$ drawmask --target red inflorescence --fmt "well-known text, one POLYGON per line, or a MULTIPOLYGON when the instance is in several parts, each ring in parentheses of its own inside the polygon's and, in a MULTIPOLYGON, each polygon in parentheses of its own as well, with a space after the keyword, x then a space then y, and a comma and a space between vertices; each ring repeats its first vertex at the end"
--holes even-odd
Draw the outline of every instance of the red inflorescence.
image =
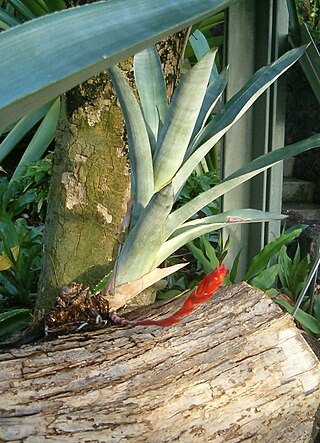
POLYGON ((188 297, 181 308, 171 316, 163 319, 157 320, 145 320, 137 321, 136 325, 145 325, 168 326, 179 322, 183 318, 188 315, 193 311, 195 307, 212 297, 213 293, 221 286, 227 273, 226 267, 222 264, 207 275, 203 279, 198 286, 188 297))

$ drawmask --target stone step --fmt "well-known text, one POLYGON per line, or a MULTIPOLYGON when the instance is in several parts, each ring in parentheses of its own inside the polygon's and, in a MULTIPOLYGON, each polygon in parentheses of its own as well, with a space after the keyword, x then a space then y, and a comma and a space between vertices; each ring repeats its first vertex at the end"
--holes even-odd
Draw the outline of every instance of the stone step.
POLYGON ((291 177, 293 176, 293 174, 295 158, 288 158, 283 161, 283 174, 284 178, 291 177))
POLYGON ((299 202, 304 203, 308 203, 313 201, 313 197, 315 186, 313 182, 301 180, 293 178, 284 178, 283 185, 282 199, 283 203, 299 202))
POLYGON ((313 221, 320 221, 320 205, 315 203, 283 203, 281 212, 285 215, 290 215, 298 221, 300 220, 313 221))

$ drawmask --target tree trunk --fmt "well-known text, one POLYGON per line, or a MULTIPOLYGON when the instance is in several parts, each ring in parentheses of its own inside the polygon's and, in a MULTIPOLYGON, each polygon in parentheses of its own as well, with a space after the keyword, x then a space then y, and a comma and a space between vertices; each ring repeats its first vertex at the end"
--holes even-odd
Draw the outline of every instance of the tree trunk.
MULTIPOLYGON (((0 355, 1 380, 0 384, 1 398, 0 441, 41 443, 45 441, 68 442, 200 442, 270 442, 297 443, 313 441, 312 431, 315 414, 319 403, 320 369, 317 359, 288 314, 284 314, 263 292, 244 284, 238 284, 221 289, 214 298, 176 326, 168 328, 148 327, 121 328, 113 327, 92 332, 63 336, 56 340, 12 350, 0 355)), ((139 317, 151 316, 160 311, 167 313, 181 304, 181 299, 169 302, 139 311, 139 317)))
POLYGON ((116 256, 119 243, 118 229, 125 213, 130 194, 129 181, 129 171, 124 140, 125 130, 121 112, 107 74, 103 73, 69 92, 65 100, 56 143, 55 160, 50 193, 44 243, 43 267, 37 304, 38 311, 50 307, 54 301, 60 287, 74 280, 90 286, 98 281, 111 270, 111 262, 116 256))
MULTIPOLYGON (((125 213, 130 194, 125 126, 113 87, 106 73, 102 73, 68 92, 65 100, 56 145, 55 158, 44 241, 43 269, 40 281, 36 312, 41 317, 53 304, 61 286, 74 281, 93 287, 112 269, 122 239, 117 233, 125 213)), ((159 43, 158 48, 164 70, 169 98, 178 80, 188 32, 184 30, 159 43)), ((133 78, 132 58, 121 64, 131 82, 133 78)), ((72 6, 85 3, 78 0, 68 3, 72 6)))

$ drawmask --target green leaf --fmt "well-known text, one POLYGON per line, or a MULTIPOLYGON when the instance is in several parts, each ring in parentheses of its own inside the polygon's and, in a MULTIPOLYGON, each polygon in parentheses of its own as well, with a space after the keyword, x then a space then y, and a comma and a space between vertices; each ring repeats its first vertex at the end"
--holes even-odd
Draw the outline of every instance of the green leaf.
MULTIPOLYGON (((306 328, 314 334, 320 335, 320 322, 314 317, 300 309, 298 309, 297 314, 296 312, 295 318, 300 325, 304 328, 306 328)), ((278 298, 274 299, 274 301, 281 306, 285 308, 287 312, 292 313, 293 309, 293 307, 286 301, 282 299, 277 299, 278 298)))
POLYGON ((267 266, 270 260, 281 250, 282 246, 289 243, 297 237, 299 236, 303 229, 299 228, 287 234, 284 234, 264 247, 252 260, 246 275, 245 277, 245 281, 250 281, 254 277, 263 271, 267 266))
POLYGON ((266 291, 271 288, 274 283, 279 271, 280 265, 276 264, 267 268, 262 271, 251 280, 250 283, 251 285, 261 289, 262 291, 266 291))
POLYGON ((24 210, 27 205, 35 200, 37 196, 37 194, 35 190, 28 190, 28 191, 16 198, 10 206, 8 210, 8 213, 10 217, 14 217, 20 214, 24 210))
POLYGON ((23 0, 25 5, 38 17, 49 13, 49 10, 44 0, 23 0))
MULTIPOLYGON (((304 22, 300 27, 303 43, 308 45, 305 53, 301 59, 300 63, 304 72, 315 95, 320 104, 320 62, 319 51, 308 29, 307 25, 304 22)), ((319 15, 319 9, 318 12, 319 15)))
POLYGON ((290 258, 287 254, 287 249, 285 245, 283 245, 280 250, 279 253, 278 262, 280 265, 279 273, 279 277, 282 288, 288 288, 291 286, 290 285, 289 281, 292 275, 292 262, 290 258))
POLYGON ((320 323, 320 294, 315 294, 314 303, 313 311, 316 318, 320 323))
POLYGON ((128 135, 129 153, 131 169, 131 193, 133 201, 132 226, 136 223, 141 213, 148 203, 153 193, 154 184, 153 177, 153 169, 151 151, 147 130, 139 104, 132 90, 126 81, 120 69, 116 66, 109 69, 109 73, 118 96, 126 122, 126 127, 128 135))
POLYGON ((206 30, 211 30, 216 26, 220 24, 223 24, 225 20, 224 19, 225 14, 224 11, 222 12, 214 15, 200 22, 193 26, 193 30, 198 29, 203 32, 206 30))
POLYGON ((183 165, 177 173, 173 181, 175 195, 180 190, 186 180, 201 160, 209 151, 235 123, 252 105, 263 92, 282 74, 299 59, 306 49, 304 47, 289 51, 272 64, 264 67, 257 71, 240 91, 228 101, 224 107, 211 122, 209 122, 194 140, 190 148, 193 153, 183 165))
POLYGON ((292 315, 295 316, 297 311, 299 308, 311 283, 314 278, 314 277, 318 271, 320 263, 320 252, 318 252, 318 255, 315 260, 310 271, 307 279, 302 290, 301 291, 296 301, 294 309, 292 315))
POLYGON ((160 60, 158 53, 155 47, 153 47, 137 53, 134 58, 134 68, 135 80, 141 102, 141 104, 145 121, 149 130, 151 144, 154 153, 159 130, 163 123, 168 112, 168 100, 166 88, 160 60))
POLYGON ((164 188, 153 196, 134 227, 129 233, 118 257, 115 269, 115 276, 116 286, 138 279, 157 267, 154 263, 155 257, 160 246, 164 242, 163 232, 164 224, 167 217, 171 210, 174 201, 173 197, 172 186, 169 184, 164 188))
POLYGON ((0 238, 3 243, 3 248, 6 254, 12 262, 14 262, 14 258, 11 251, 11 248, 17 245, 20 245, 21 241, 17 232, 15 224, 11 219, 9 215, 4 211, 2 211, 1 218, 5 221, 0 224, 0 238))
POLYGON ((65 1, 63 0, 43 0, 43 2, 46 5, 49 12, 53 12, 65 9, 66 8, 65 1))
POLYGON ((159 294, 157 294, 157 300, 169 300, 173 298, 179 296, 177 295, 181 294, 181 291, 176 289, 172 289, 165 291, 159 294))
POLYGON ((205 56, 183 77, 175 91, 170 105, 168 114, 159 134, 154 159, 154 170, 155 190, 159 190, 167 183, 171 180, 182 163, 191 138, 192 133, 200 111, 207 88, 210 74, 216 52, 216 50, 210 52, 205 56))
POLYGON ((26 18, 24 19, 30 20, 36 17, 36 16, 22 1, 18 0, 8 0, 9 3, 18 11, 26 18))
POLYGON ((302 141, 282 148, 277 149, 267 154, 264 154, 238 170, 229 176, 219 184, 198 196, 175 211, 169 216, 166 225, 166 238, 185 221, 189 219, 200 210, 211 202, 248 180, 274 165, 280 161, 296 155, 309 149, 317 148, 320 144, 320 134, 318 134, 302 141))
POLYGON ((296 251, 294 257, 292 261, 292 265, 293 271, 294 273, 301 260, 300 245, 301 244, 297 243, 296 251))
POLYGON ((2 162, 6 156, 10 153, 21 139, 29 132, 31 128, 43 118, 49 110, 53 103, 51 101, 33 112, 27 115, 18 122, 12 129, 5 138, 0 145, 0 162, 2 162))
POLYGON ((25 169, 26 165, 34 161, 39 160, 55 136, 60 113, 60 99, 58 98, 51 106, 32 139, 22 157, 11 179, 11 181, 16 179, 22 174, 25 169))
MULTIPOLYGON (((193 139, 198 132, 203 128, 209 117, 214 107, 220 98, 224 91, 227 84, 227 71, 225 68, 215 81, 211 83, 207 89, 203 103, 199 113, 199 115, 196 123, 194 129, 191 139, 193 139)), ((192 153, 188 148, 187 155, 188 156, 192 153)))
POLYGON ((193 242, 190 242, 186 244, 186 245, 193 255, 196 260, 200 263, 205 273, 207 274, 212 271, 213 268, 210 262, 205 256, 202 250, 196 246, 193 242))
POLYGON ((30 323, 32 319, 31 311, 28 309, 14 309, 0 314, 0 339, 4 339, 26 327, 30 323))
POLYGON ((302 289, 307 279, 310 268, 311 263, 310 258, 311 257, 307 256, 302 260, 301 260, 292 274, 288 287, 293 296, 295 301, 299 293, 302 289))
MULTIPOLYGON (((192 24, 201 21, 209 16, 226 8, 234 0, 174 0, 136 0, 111 0, 68 9, 44 16, 0 33, 1 72, 0 77, 0 95, 1 99, 0 114, 0 130, 8 127, 26 114, 60 95, 71 88, 133 54, 151 46, 165 37, 192 24)), ((26 4, 29 9, 35 12, 31 6, 34 1, 29 0, 26 4)))
POLYGON ((237 275, 238 269, 238 265, 239 263, 242 250, 243 249, 240 249, 237 254, 234 260, 230 271, 229 274, 230 281, 231 283, 235 283, 237 275))
MULTIPOLYGON (((190 44, 193 50, 198 61, 210 50, 210 47, 205 36, 204 35, 199 29, 197 29, 190 35, 189 40, 190 44)), ((216 65, 215 66, 215 62, 212 67, 212 71, 211 72, 209 81, 212 82, 218 77, 218 73, 216 65)))
POLYGON ((209 240, 204 236, 203 235, 200 239, 204 246, 207 258, 208 257, 209 258, 211 266, 211 270, 219 266, 219 261, 217 257, 215 249, 211 244, 209 240))
POLYGON ((108 274, 103 277, 95 287, 93 291, 94 296, 95 295, 100 292, 105 288, 109 281, 111 277, 112 273, 112 271, 111 270, 108 274))
POLYGON ((241 209, 237 210, 231 210, 217 215, 195 220, 185 223, 173 233, 172 237, 165 241, 159 249, 155 259, 155 266, 159 265, 170 255, 175 251, 187 243, 202 235, 222 228, 234 224, 252 223, 286 218, 283 215, 251 209, 241 209))
POLYGON ((7 12, 1 7, 0 8, 0 20, 5 24, 10 27, 13 27, 20 24, 19 20, 12 15, 7 12))

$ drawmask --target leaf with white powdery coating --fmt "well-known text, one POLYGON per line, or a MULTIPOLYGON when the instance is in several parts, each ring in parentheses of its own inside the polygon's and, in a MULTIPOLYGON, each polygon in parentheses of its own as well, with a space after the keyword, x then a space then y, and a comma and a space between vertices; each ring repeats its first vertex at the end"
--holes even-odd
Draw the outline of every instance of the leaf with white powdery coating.
MULTIPOLYGON (((200 110, 199 114, 191 139, 192 140, 196 135, 204 126, 213 110, 214 107, 217 103, 224 91, 227 84, 227 68, 216 78, 216 80, 210 84, 206 92, 202 106, 200 110)), ((187 153, 188 157, 192 152, 188 149, 187 153)))
POLYGON ((160 60, 158 53, 155 47, 151 47, 135 55, 134 60, 134 69, 135 79, 141 103, 143 113, 149 132, 149 136, 153 152, 154 153, 159 130, 164 121, 168 111, 168 98, 160 60))
POLYGON ((236 171, 219 184, 209 190, 202 193, 186 204, 172 213, 168 218, 166 225, 165 233, 167 239, 172 233, 172 232, 206 205, 248 180, 283 160, 296 155, 310 149, 317 148, 320 144, 320 133, 316 135, 297 143, 277 149, 267 154, 262 155, 248 164, 236 171))
POLYGON ((128 136, 129 154, 131 169, 131 193, 133 201, 132 216, 132 227, 136 223, 141 213, 148 203, 153 193, 154 184, 153 177, 153 169, 150 144, 147 130, 140 106, 131 88, 127 82, 120 68, 114 66, 108 70, 110 76, 117 93, 125 119, 128 136))
POLYGON ((49 110, 44 118, 24 153, 11 179, 11 181, 15 180, 24 170, 27 164, 31 162, 39 160, 44 153, 47 148, 54 138, 56 133, 56 130, 60 114, 60 97, 54 101, 49 110))
POLYGON ((16 145, 30 130, 34 125, 44 117, 49 110, 52 105, 52 102, 50 102, 38 109, 27 115, 18 122, 10 131, 1 143, 0 146, 0 163, 12 150, 16 145))
POLYGON ((138 279, 138 278, 156 268, 154 264, 154 258, 164 241, 164 235, 163 231, 166 220, 171 210, 174 201, 171 183, 153 196, 134 227, 129 233, 119 255, 115 269, 115 286, 138 279))
POLYGON ((217 215, 195 220, 185 223, 173 233, 172 237, 167 240, 160 248, 155 259, 155 265, 157 266, 162 263, 165 259, 175 251, 187 243, 202 235, 222 228, 232 224, 243 224, 260 222, 286 218, 284 215, 252 209, 239 209, 225 212, 217 215))
POLYGON ((170 105, 168 114, 159 134, 154 159, 154 170, 155 190, 159 190, 173 178, 182 163, 191 138, 192 133, 198 117, 205 95, 210 75, 216 52, 216 50, 212 50, 207 54, 183 77, 175 91, 170 105))
POLYGON ((47 15, 14 27, 0 34, 0 52, 1 56, 0 75, 0 130, 6 128, 28 113, 103 70, 156 43, 169 35, 224 9, 236 0, 160 0, 112 0, 99 2, 73 8, 47 15))
POLYGON ((202 159, 209 151, 247 110, 248 110, 261 94, 283 73, 304 54, 305 48, 298 48, 289 51, 272 64, 264 67, 257 71, 240 91, 228 101, 222 110, 216 116, 212 121, 208 123, 195 139, 190 148, 193 153, 178 171, 173 181, 175 195, 179 192, 186 180, 202 159))

